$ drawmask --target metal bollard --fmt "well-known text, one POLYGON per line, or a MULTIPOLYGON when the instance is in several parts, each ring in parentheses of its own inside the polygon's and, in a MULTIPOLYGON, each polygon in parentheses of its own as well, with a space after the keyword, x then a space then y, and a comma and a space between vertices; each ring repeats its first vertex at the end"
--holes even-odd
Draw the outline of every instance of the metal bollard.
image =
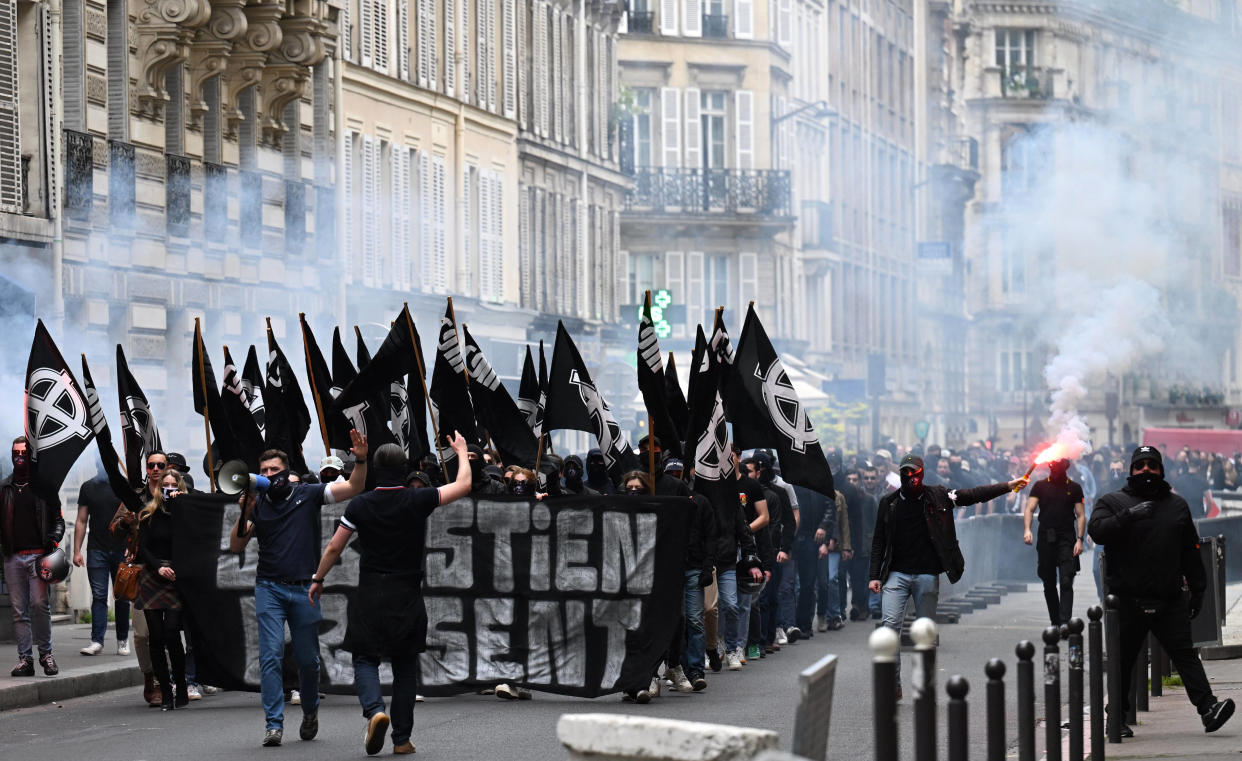
POLYGON ((1033 659, 1036 648, 1030 641, 1023 640, 1014 649, 1018 658, 1017 669, 1018 742, 1019 761, 1035 761, 1035 717, 1034 670, 1033 659))
POLYGON ((935 647, 938 634, 936 623, 931 618, 918 618, 912 624, 909 632, 915 648, 914 666, 911 679, 914 692, 914 737, 916 761, 937 761, 937 740, 935 674, 935 647))
POLYGON ((989 661, 985 667, 985 673, 988 678, 986 690, 987 706, 987 742, 986 761, 1004 761, 1006 752, 1005 739, 1005 688, 1003 679, 1006 669, 1004 662, 994 658, 989 661))
POLYGON ((1141 674, 1139 659, 1136 660, 1131 670, 1131 681, 1128 693, 1128 706, 1125 714, 1127 724, 1132 726, 1137 724, 1137 717, 1138 695, 1142 691, 1145 695, 1145 686, 1141 691, 1139 686, 1141 674))
POLYGON ((1150 661, 1150 697, 1162 697, 1164 661, 1165 657, 1163 650, 1158 640, 1154 636, 1149 634, 1149 639, 1151 656, 1150 661))
POLYGON ((900 647, 900 636, 891 629, 881 626, 873 631, 869 638, 869 645, 872 652, 873 666, 873 718, 875 755, 876 761, 898 761, 898 733, 896 689, 897 670, 896 657, 900 647))
POLYGON ((966 679, 959 675, 955 675, 949 679, 946 689, 949 696, 948 709, 948 761, 968 761, 968 706, 966 698, 969 689, 969 685, 966 679))
POLYGON ((1088 610, 1089 650, 1089 659, 1090 669, 1089 676, 1091 731, 1091 761, 1103 761, 1105 756, 1104 699, 1103 640, 1102 624, 1103 610, 1098 606, 1093 606, 1088 610))
POLYGON ((1105 635, 1107 642, 1107 734, 1109 743, 1120 743, 1122 722, 1125 716, 1125 704, 1128 696, 1122 695, 1120 663, 1119 599, 1114 595, 1106 596, 1105 635))
POLYGON ((1061 727, 1060 712, 1060 658, 1058 644, 1060 640, 1060 627, 1048 627, 1042 634, 1045 645, 1044 658, 1045 744, 1046 761, 1062 761, 1060 736, 1061 727))
POLYGON ((1083 673, 1084 665, 1083 638, 1084 622, 1079 618, 1072 618, 1069 624, 1068 649, 1068 704, 1067 708, 1069 725, 1069 761, 1083 761, 1084 746, 1083 741, 1083 673))
POLYGON ((1149 647, 1154 637, 1149 633, 1142 644, 1136 662, 1134 682, 1136 686, 1136 710, 1145 712, 1149 710, 1148 680, 1149 668, 1149 647))

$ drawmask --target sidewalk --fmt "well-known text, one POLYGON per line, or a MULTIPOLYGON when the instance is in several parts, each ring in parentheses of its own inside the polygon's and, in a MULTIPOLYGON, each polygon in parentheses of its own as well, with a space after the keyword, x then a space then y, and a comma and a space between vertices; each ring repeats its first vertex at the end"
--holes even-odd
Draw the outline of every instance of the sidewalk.
POLYGON ((17 660, 14 642, 0 642, 0 666, 0 711, 50 703, 133 686, 135 700, 141 700, 142 677, 135 655, 115 656, 116 642, 114 629, 109 625, 104 652, 95 656, 82 656, 78 650, 90 643, 90 625, 62 623, 52 626, 53 652, 60 670, 58 676, 44 676, 41 667, 35 662, 36 676, 15 678, 7 675, 17 660))

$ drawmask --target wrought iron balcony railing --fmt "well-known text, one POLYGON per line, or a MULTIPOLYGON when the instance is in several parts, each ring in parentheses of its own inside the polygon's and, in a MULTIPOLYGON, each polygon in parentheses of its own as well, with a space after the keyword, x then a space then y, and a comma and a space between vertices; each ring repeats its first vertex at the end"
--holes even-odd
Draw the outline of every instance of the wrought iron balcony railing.
POLYGON ((170 236, 186 237, 189 231, 191 207, 191 162, 189 158, 177 155, 166 154, 166 180, 165 184, 166 206, 165 214, 167 231, 170 236))
POLYGON ((702 14, 702 36, 705 38, 723 39, 728 37, 728 16, 723 14, 702 14))
POLYGON ((207 242, 223 245, 227 242, 228 226, 227 202, 229 195, 227 170, 225 166, 209 162, 204 162, 204 191, 203 195, 204 215, 204 237, 207 242))
POLYGON ((1002 97, 1009 98, 1048 99, 1054 98, 1052 76, 1050 70, 1041 67, 1027 66, 1011 66, 999 70, 1002 97))
POLYGON ((93 203, 94 189, 94 138, 88 133, 65 129, 66 157, 65 192, 65 213, 68 218, 78 221, 85 221, 89 220, 93 203))
POLYGON ((629 11, 628 18, 627 34, 642 34, 649 35, 654 33, 654 12, 650 11, 629 11))
POLYGON ((111 227, 115 230, 132 231, 135 226, 136 200, 135 145, 111 139, 109 145, 109 216, 111 227))
POLYGON ((647 168, 636 169, 634 189, 627 195, 626 212, 727 215, 756 215, 778 217, 792 217, 792 192, 790 172, 785 170, 647 168))

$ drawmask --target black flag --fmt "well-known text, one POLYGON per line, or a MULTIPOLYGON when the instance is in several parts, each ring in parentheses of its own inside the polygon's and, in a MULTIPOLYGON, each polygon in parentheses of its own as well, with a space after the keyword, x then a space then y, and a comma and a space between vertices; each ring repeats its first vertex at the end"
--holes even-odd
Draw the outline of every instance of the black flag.
POLYGON ((263 391, 263 376, 257 358, 256 346, 250 345, 241 377, 242 387, 248 398, 248 408, 253 420, 261 435, 265 435, 266 425, 263 391))
MULTIPOLYGON (((368 436, 374 447, 395 442, 404 445, 399 434, 394 435, 389 426, 396 417, 393 406, 393 390, 390 383, 370 375, 368 385, 364 387, 368 392, 365 398, 366 406, 361 411, 362 427, 356 424, 357 413, 346 415, 353 427, 368 436)), ((371 355, 363 340, 360 330, 355 325, 357 368, 353 381, 372 363, 371 355)), ((334 367, 338 361, 336 341, 338 334, 334 332, 334 367)), ((343 390, 345 385, 337 386, 343 390)), ((408 401, 404 404, 408 407, 408 401)))
POLYGON ((223 462, 240 459, 257 469, 257 454, 248 456, 255 459, 254 463, 250 462, 246 451, 231 428, 229 417, 225 414, 219 388, 216 384, 214 372, 203 342, 200 323, 196 320, 191 359, 194 411, 208 419, 214 447, 223 462))
POLYGON ((118 343, 116 352, 117 370, 117 385, 125 462, 129 483, 133 489, 142 489, 145 477, 145 462, 150 452, 164 450, 157 425, 146 396, 130 371, 122 346, 118 343))
POLYGON ((546 430, 569 429, 585 431, 595 435, 614 484, 619 484, 623 475, 629 471, 639 469, 640 465, 622 430, 593 382, 577 349, 562 323, 558 322, 558 326, 547 390, 544 426, 546 430))
POLYGON ((267 331, 269 355, 264 393, 266 422, 265 442, 268 447, 280 449, 289 455, 291 470, 300 473, 309 472, 301 448, 310 427, 311 417, 297 379, 285 355, 279 346, 269 324, 267 331))
MULTIPOLYGON (((322 414, 321 425, 327 429, 320 432, 327 437, 331 449, 349 450, 349 424, 343 415, 334 407, 334 400, 341 391, 334 373, 330 371, 313 333, 303 314, 299 316, 300 328, 303 339, 305 360, 309 383, 312 387, 313 399, 317 403, 316 415, 322 414)), ((353 379, 354 371, 346 355, 345 361, 348 371, 341 367, 340 375, 347 381, 353 379)), ((338 334, 334 334, 335 343, 339 343, 338 334)))
POLYGON ((242 460, 251 468, 251 472, 257 472, 259 455, 264 451, 263 436, 255 422, 250 408, 251 400, 242 376, 235 364, 228 347, 224 346, 225 364, 223 374, 223 387, 221 391, 221 411, 237 445, 242 460))
POLYGON ((683 454, 680 436, 669 412, 665 394, 665 381, 660 349, 651 315, 650 292, 645 297, 638 333, 637 366, 638 385, 651 421, 651 430, 660 441, 662 449, 681 460, 683 454))
POLYGON ((462 329, 471 387, 471 397, 481 425, 487 430, 492 444, 498 449, 504 463, 518 465, 529 468, 533 467, 537 458, 538 440, 526 423, 525 418, 473 339, 467 327, 463 324, 462 329))
POLYGON ((732 439, 743 449, 749 449, 775 446, 776 433, 762 403, 757 404, 748 394, 744 381, 740 376, 723 318, 723 309, 716 312, 714 328, 709 341, 709 349, 715 360, 719 375, 719 386, 727 417, 732 426, 732 439))
MULTIPOLYGON (((465 376, 465 362, 459 343, 450 305, 441 321, 435 362, 430 391, 431 401, 435 406, 440 436, 444 438, 457 431, 471 444, 481 444, 472 401, 465 376)), ((455 456, 451 449, 439 442, 442 455, 446 462, 455 456)))
POLYGON ((544 343, 542 338, 539 343, 539 360, 538 379, 540 391, 536 412, 536 419, 532 429, 537 438, 542 437, 544 430, 544 419, 546 411, 548 384, 548 372, 544 349, 544 343))
POLYGON ((792 383, 751 304, 740 337, 734 364, 738 381, 752 405, 764 414, 776 435, 770 445, 776 448, 783 478, 791 484, 804 487, 829 497, 835 494, 833 477, 806 409, 800 401, 792 383))
POLYGON ((516 405, 526 419, 527 426, 533 431, 535 430, 539 405, 541 388, 530 348, 526 346, 523 368, 516 405))
POLYGON ((678 377, 673 352, 670 350, 664 374, 665 384, 664 392, 670 418, 676 428, 678 439, 683 442, 685 441, 689 414, 687 399, 683 392, 678 377))
POLYGON ((27 365, 25 392, 26 435, 35 488, 45 499, 54 500, 68 472, 95 435, 91 425, 91 413, 85 396, 43 323, 38 320, 27 365))
MULTIPOLYGON (((707 347, 701 324, 697 329, 695 363, 691 368, 690 386, 693 390, 690 402, 686 447, 694 468, 694 489, 719 508, 723 505, 738 505, 739 497, 729 429, 719 388, 719 366, 713 353, 702 349, 707 347)), ((741 506, 730 509, 730 515, 741 506)))
POLYGON ((119 458, 110 436, 110 430, 103 412, 100 398, 89 369, 85 355, 81 356, 83 379, 83 392, 88 405, 90 425, 94 433, 100 457, 112 491, 132 511, 140 511, 143 506, 142 500, 131 487, 119 467, 119 458))

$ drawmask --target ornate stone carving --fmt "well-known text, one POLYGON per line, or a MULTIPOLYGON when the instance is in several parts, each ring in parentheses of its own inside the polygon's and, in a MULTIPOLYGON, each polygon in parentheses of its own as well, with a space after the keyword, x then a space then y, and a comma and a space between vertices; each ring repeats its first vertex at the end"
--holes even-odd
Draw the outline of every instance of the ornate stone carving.
POLYGON ((207 24, 197 30, 189 57, 190 127, 195 128, 201 127, 201 119, 208 106, 202 98, 204 85, 212 77, 224 74, 228 67, 229 57, 235 41, 246 35, 249 23, 244 11, 246 0, 212 0, 210 17, 207 24))
POLYGON ((87 37, 102 42, 106 42, 107 26, 106 12, 88 7, 85 10, 85 30, 87 37))
POLYGON ((137 38, 139 58, 138 83, 138 105, 141 116, 159 117, 168 96, 164 88, 165 75, 170 68, 188 59, 195 28, 207 23, 211 13, 211 7, 206 0, 146 0, 137 14, 137 38))

